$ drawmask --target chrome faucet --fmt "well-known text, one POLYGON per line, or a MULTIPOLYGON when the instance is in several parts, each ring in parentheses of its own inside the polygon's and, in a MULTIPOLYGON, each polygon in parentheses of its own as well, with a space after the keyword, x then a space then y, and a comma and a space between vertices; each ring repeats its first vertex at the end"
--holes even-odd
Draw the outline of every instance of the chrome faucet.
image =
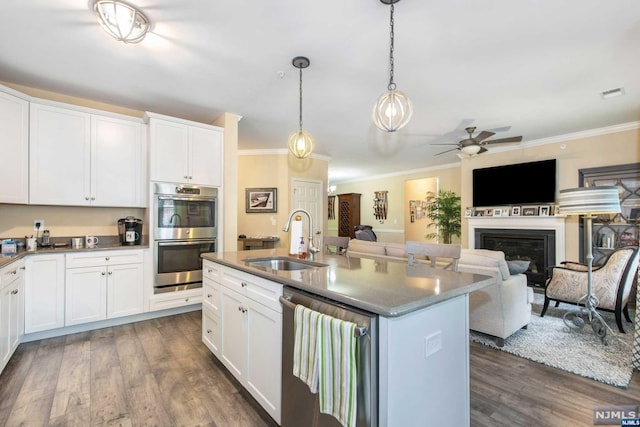
POLYGON ((182 225, 181 224, 181 216, 179 214, 175 213, 170 218, 169 224, 173 224, 173 221, 176 216, 178 220, 176 224, 178 226, 182 225))
POLYGON ((288 232, 291 224, 292 219, 296 213, 302 213, 306 215, 309 221, 309 245, 308 250, 310 258, 313 260, 315 253, 319 253, 320 249, 314 246, 313 235, 313 220, 311 214, 307 210, 299 208, 292 211, 289 216, 287 221, 283 229, 284 232, 288 232))

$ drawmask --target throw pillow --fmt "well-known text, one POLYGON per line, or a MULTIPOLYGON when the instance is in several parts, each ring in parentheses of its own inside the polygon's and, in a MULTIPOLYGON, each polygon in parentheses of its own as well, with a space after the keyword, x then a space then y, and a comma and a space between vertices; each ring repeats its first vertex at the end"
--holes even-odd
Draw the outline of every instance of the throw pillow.
POLYGON ((514 261, 506 261, 508 266, 509 272, 512 275, 524 273, 528 268, 530 264, 530 261, 516 260, 512 260, 514 261))

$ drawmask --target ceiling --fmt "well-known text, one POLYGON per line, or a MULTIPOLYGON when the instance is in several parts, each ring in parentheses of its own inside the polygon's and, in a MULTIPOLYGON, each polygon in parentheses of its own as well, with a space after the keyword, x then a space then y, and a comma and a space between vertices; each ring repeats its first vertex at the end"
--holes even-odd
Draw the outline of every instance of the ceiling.
POLYGON ((454 143, 466 137, 465 125, 496 132, 495 139, 523 135, 522 147, 545 138, 638 121, 640 117, 640 2, 636 0, 478 0, 403 0, 395 5, 395 82, 412 100, 415 112, 408 126, 390 135, 372 125, 371 108, 386 89, 389 77, 389 7, 378 0, 216 0, 130 0, 152 21, 152 33, 140 44, 125 44, 114 40, 100 28, 93 13, 91 0, 5 0, 0 15, 0 80, 144 111, 149 111, 209 123, 225 111, 243 116, 239 124, 239 149, 285 149, 289 134, 298 129, 299 71, 290 64, 294 56, 308 56, 312 65, 303 71, 303 128, 315 137, 315 153, 330 156, 329 176, 332 183, 370 175, 378 175, 460 162, 455 152, 433 156, 449 148, 430 143, 454 143), (625 96, 602 100, 599 92, 623 86, 625 96))

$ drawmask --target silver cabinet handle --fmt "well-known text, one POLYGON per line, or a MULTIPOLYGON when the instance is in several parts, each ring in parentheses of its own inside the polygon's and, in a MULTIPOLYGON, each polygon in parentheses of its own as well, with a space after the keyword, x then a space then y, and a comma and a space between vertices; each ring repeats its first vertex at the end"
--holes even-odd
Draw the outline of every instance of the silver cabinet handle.
POLYGON ((87 201, 91 199, 89 197, 85 197, 86 202, 87 201))
POLYGON ((18 289, 15 289, 11 291, 11 294, 16 295, 14 294, 18 294, 19 290, 18 292, 18 289))
POLYGON ((26 270, 26 266, 23 266, 19 268, 22 270, 26 270))
POLYGON ((183 176, 184 179, 188 179, 188 176, 184 175, 186 176, 183 176))
POLYGON ((189 302, 189 298, 187 298, 186 297, 185 302, 189 302))
POLYGON ((101 272, 101 275, 104 276, 107 274, 105 272, 101 272))
POLYGON ((105 260, 108 261, 111 259, 109 257, 105 257, 105 260))
POLYGON ((111 274, 114 272, 110 271, 108 273, 109 275, 113 275, 111 274))
POLYGON ((207 298, 211 298, 212 296, 212 294, 207 294, 207 298))
POLYGON ((212 330, 211 329, 207 329, 207 334, 211 334, 212 332, 212 330))
POLYGON ((245 282, 241 282, 241 286, 243 287, 247 287, 247 283, 245 282))

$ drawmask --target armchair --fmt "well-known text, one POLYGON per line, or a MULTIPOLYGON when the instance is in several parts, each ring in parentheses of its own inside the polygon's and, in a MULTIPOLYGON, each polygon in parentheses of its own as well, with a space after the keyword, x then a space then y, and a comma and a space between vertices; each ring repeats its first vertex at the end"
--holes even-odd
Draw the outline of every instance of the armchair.
MULTIPOLYGON (((633 281, 636 276, 639 262, 638 247, 623 247, 612 252, 601 266, 593 266, 592 277, 592 287, 593 293, 598 299, 597 309, 610 312, 614 312, 617 325, 620 332, 625 333, 622 321, 623 313, 627 322, 631 322, 628 310, 628 302, 633 281)), ((556 301, 556 308, 560 302, 575 304, 584 304, 584 298, 587 293, 587 266, 579 263, 564 261, 561 266, 552 267, 545 289, 545 299, 541 315, 544 316, 550 301, 556 301)))

